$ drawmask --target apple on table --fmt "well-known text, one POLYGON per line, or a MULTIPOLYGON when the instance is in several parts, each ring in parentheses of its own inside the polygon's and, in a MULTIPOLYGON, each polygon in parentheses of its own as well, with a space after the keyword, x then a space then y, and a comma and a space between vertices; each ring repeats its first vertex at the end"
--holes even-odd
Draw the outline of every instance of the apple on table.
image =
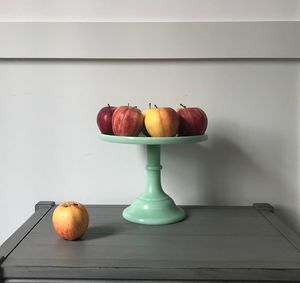
POLYGON ((55 231, 58 236, 66 240, 75 240, 81 237, 86 231, 88 227, 89 221, 89 215, 84 205, 78 202, 72 201, 66 201, 57 206, 54 211, 52 217, 52 224, 55 231))

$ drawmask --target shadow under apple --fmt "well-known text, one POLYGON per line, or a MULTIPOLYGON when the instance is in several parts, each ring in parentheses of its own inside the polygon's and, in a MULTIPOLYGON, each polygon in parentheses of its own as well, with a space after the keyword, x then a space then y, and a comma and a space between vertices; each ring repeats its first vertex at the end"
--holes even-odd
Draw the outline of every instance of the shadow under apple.
POLYGON ((116 234, 121 231, 116 226, 108 225, 101 225, 97 226, 93 226, 89 227, 85 234, 78 240, 86 241, 84 240, 90 240, 103 238, 116 234))

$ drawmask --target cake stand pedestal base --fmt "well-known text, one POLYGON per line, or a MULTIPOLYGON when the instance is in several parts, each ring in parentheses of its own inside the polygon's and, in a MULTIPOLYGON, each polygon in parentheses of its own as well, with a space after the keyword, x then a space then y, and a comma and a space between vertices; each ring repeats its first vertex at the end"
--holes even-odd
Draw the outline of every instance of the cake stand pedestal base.
POLYGON ((145 192, 127 208, 123 212, 123 217, 127 220, 131 222, 143 224, 155 225, 175 223, 184 219, 185 215, 184 210, 179 207, 177 207, 173 199, 164 192, 161 186, 161 171, 162 167, 160 164, 160 145, 147 145, 147 183, 145 192))
POLYGON ((123 217, 127 220, 131 222, 142 224, 155 225, 169 224, 179 222, 185 218, 185 213, 183 209, 177 206, 171 198, 167 198, 163 200, 153 201, 149 202, 148 200, 144 200, 139 198, 130 206, 126 208, 123 212, 123 217))

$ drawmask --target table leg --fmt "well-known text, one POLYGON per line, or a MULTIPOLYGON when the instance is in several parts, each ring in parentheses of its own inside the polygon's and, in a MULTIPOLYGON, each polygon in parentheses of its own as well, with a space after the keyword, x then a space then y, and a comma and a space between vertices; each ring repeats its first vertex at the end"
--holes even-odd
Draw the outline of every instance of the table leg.
POLYGON ((160 153, 161 145, 147 145, 147 180, 146 189, 143 194, 140 195, 138 199, 134 201, 132 205, 126 208, 123 212, 123 216, 126 220, 137 223, 144 224, 150 224, 154 225, 175 223, 181 220, 185 217, 184 211, 179 207, 177 207, 172 198, 167 195, 163 190, 161 186, 161 171, 162 167, 160 163, 160 153))

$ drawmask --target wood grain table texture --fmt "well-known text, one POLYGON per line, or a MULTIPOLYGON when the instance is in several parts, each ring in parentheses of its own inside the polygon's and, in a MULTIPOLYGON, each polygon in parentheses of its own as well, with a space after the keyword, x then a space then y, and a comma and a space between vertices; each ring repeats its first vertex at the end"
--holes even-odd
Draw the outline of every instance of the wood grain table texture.
POLYGON ((254 282, 300 282, 300 237, 279 219, 269 204, 255 204, 251 206, 184 206, 187 216, 185 220, 174 224, 164 225, 144 225, 128 222, 122 218, 122 211, 126 206, 112 205, 87 205, 90 218, 89 230, 81 239, 76 241, 66 241, 59 238, 52 229, 51 218, 55 205, 50 202, 39 202, 36 207, 36 212, 0 248, 0 257, 2 261, 0 268, 0 281, 5 282, 116 282, 120 281, 175 282, 191 281, 200 282, 254 282))

